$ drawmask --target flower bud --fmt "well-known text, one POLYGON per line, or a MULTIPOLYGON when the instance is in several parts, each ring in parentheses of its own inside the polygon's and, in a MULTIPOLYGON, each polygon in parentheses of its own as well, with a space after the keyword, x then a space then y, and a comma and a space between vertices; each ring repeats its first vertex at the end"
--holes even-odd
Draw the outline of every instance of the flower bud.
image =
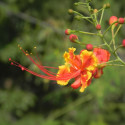
POLYGON ((86 49, 90 51, 93 50, 93 45, 91 44, 87 44, 86 47, 86 49))
POLYGON ((76 6, 80 5, 78 3, 74 3, 75 7, 76 6))
POLYGON ((68 11, 69 14, 72 14, 73 12, 72 8, 71 10, 70 8, 68 11))
POLYGON ((106 5, 106 8, 110 8, 110 4, 108 2, 106 5))
POLYGON ((72 42, 76 42, 77 39, 78 41, 78 36, 73 34, 72 33, 69 37, 70 41, 72 42))
POLYGON ((106 8, 110 8, 110 4, 108 3, 106 4, 105 5, 104 3, 103 8, 108 9, 106 8))
POLYGON ((9 58, 9 61, 11 61, 11 58, 9 58))
POLYGON ((122 44, 123 47, 125 47, 125 39, 123 39, 122 44))
POLYGON ((98 12, 97 8, 96 10, 95 8, 93 11, 94 14, 98 12))
MULTIPOLYGON (((119 19, 115 16, 111 16, 109 20, 109 23, 110 25, 117 21, 119 19)), ((115 25, 116 27, 118 23, 115 23, 115 25)))
POLYGON ((124 22, 124 18, 119 18, 118 21, 118 23, 123 24, 124 22))
POLYGON ((97 30, 100 30, 101 29, 101 25, 99 24, 97 24, 96 27, 97 30))
POLYGON ((65 35, 70 35, 71 31, 70 29, 66 29, 65 31, 65 35))
POLYGON ((104 3, 103 8, 106 8, 106 4, 105 5, 104 3))
POLYGON ((13 61, 12 63, 11 61, 11 65, 14 65, 13 61))
POLYGON ((74 17, 76 18, 74 19, 77 19, 79 22, 81 18, 82 17, 78 15, 74 17))

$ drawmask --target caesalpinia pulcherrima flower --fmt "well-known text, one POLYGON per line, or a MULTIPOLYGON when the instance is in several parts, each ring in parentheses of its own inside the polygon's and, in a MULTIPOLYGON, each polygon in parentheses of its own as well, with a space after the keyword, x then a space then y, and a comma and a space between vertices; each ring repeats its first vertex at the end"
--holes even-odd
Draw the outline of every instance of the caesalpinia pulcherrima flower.
POLYGON ((79 55, 75 55, 74 52, 76 49, 72 47, 73 48, 69 48, 69 52, 65 52, 64 54, 65 64, 60 66, 57 68, 55 69, 58 69, 58 71, 56 74, 46 69, 50 68, 54 68, 56 67, 51 67, 41 65, 43 64, 38 63, 39 61, 35 59, 34 58, 34 57, 30 55, 21 48, 21 49, 24 53, 39 69, 47 75, 45 75, 39 74, 30 70, 18 63, 10 59, 12 65, 15 65, 19 67, 23 70, 25 70, 34 75, 39 77, 51 80, 56 80, 58 85, 66 85, 70 82, 68 81, 74 78, 74 82, 70 86, 74 89, 76 89, 80 87, 80 92, 83 92, 85 88, 89 85, 90 85, 92 78, 97 78, 101 76, 102 75, 102 71, 105 65, 105 61, 106 62, 109 60, 110 56, 109 52, 106 50, 100 48, 96 48, 92 51, 84 50, 81 51, 79 55), (99 65, 102 63, 104 65, 99 65))

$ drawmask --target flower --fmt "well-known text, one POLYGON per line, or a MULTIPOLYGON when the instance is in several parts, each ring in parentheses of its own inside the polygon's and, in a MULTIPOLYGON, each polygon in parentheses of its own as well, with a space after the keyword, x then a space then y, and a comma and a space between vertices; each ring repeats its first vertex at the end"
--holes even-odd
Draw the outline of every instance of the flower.
POLYGON ((93 52, 91 51, 85 50, 85 49, 81 51, 79 55, 75 55, 74 53, 76 49, 72 47, 73 48, 69 48, 69 52, 65 52, 64 54, 65 64, 60 66, 59 67, 59 68, 44 66, 35 58, 26 52, 20 47, 20 48, 27 57, 28 58, 46 75, 35 73, 37 72, 32 71, 29 69, 14 61, 10 58, 8 59, 10 60, 12 65, 15 65, 20 68, 24 71, 24 70, 36 76, 47 79, 52 80, 56 80, 58 85, 66 85, 68 84, 70 80, 74 78, 74 82, 70 86, 74 89, 76 89, 80 87, 80 92, 83 92, 86 87, 90 85, 92 78, 96 78, 100 72, 101 76, 102 75, 102 71, 105 66, 107 65, 104 63, 108 61, 110 57, 110 53, 106 50, 99 48, 94 48, 93 52), (52 72, 46 69, 50 69, 52 68, 56 69, 59 71, 56 73, 52 72))
POLYGON ((93 73, 94 75, 93 74, 94 78, 99 78, 103 73, 103 69, 106 65, 106 63, 110 58, 110 53, 106 50, 99 48, 94 48, 93 52, 94 54, 98 59, 98 63, 100 64, 93 73))
MULTIPOLYGON (((79 54, 81 55, 75 55, 74 52, 76 49, 74 48, 69 48, 69 52, 65 52, 64 54, 64 58, 66 63, 60 67, 59 68, 59 72, 58 70, 57 76, 62 76, 68 73, 72 74, 73 78, 75 79, 74 83, 71 84, 71 86, 73 89, 77 89, 77 88, 81 87, 80 92, 83 92, 84 90, 88 85, 92 76, 92 72, 96 67, 98 63, 98 61, 96 57, 93 53, 94 52, 86 51, 88 50, 84 50, 79 54), (76 74, 78 75, 75 75, 76 74)), ((67 85, 70 79, 66 79, 68 80, 57 80, 57 83, 61 85, 67 85)))

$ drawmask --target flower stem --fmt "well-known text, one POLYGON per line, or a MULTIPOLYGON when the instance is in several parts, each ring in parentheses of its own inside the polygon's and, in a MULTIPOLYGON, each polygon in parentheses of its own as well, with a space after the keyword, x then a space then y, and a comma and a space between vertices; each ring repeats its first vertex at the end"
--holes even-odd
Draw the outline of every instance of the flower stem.
POLYGON ((74 33, 78 32, 79 33, 90 35, 99 35, 97 33, 85 32, 83 31, 73 30, 70 32, 74 33))
POLYGON ((125 65, 115 64, 108 64, 105 66, 125 66, 125 65))
POLYGON ((115 43, 114 32, 114 28, 111 29, 112 35, 112 41, 114 49, 115 51, 116 48, 115 43))
POLYGON ((99 35, 102 40, 104 43, 108 48, 112 53, 112 49, 111 48, 104 38, 103 33, 102 35, 101 31, 99 31, 99 35))
POLYGON ((95 48, 105 46, 107 44, 100 44, 102 45, 97 45, 93 47, 95 48))
POLYGON ((114 35, 114 38, 116 36, 122 26, 123 25, 119 25, 119 26, 116 31, 114 35))
POLYGON ((107 65, 107 64, 119 61, 118 59, 114 59, 116 60, 112 60, 107 62, 102 63, 98 65, 100 67, 102 65, 107 65))
POLYGON ((74 5, 86 5, 88 3, 81 2, 78 2, 74 3, 74 5))
POLYGON ((74 11, 73 12, 78 15, 82 18, 86 20, 92 24, 94 23, 90 20, 88 19, 92 17, 86 17, 79 13, 80 12, 74 11))
POLYGON ((99 24, 101 24, 104 13, 104 10, 106 9, 102 8, 101 18, 100 19, 99 24))
POLYGON ((113 25, 114 24, 118 22, 119 21, 116 21, 110 25, 105 31, 103 34, 103 36, 108 32, 113 25))
POLYGON ((122 45, 118 46, 114 51, 114 53, 120 48, 124 46, 122 45))
MULTIPOLYGON (((114 35, 114 39, 115 38, 117 34, 122 26, 123 25, 119 25, 119 26, 116 31, 114 35)), ((111 45, 113 41, 113 37, 109 44, 110 45, 111 45)))

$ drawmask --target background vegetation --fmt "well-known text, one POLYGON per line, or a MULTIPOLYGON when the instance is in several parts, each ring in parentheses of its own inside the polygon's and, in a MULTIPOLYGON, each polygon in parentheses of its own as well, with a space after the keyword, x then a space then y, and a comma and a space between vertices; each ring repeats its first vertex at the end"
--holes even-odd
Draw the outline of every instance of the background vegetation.
MULTIPOLYGON (((69 87, 61 87, 57 85, 55 81, 50 81, 36 77, 26 72, 21 71, 18 67, 12 66, 9 64, 8 59, 10 57, 25 66, 35 71, 40 72, 26 57, 19 49, 17 45, 20 44, 24 49, 29 51, 36 55, 36 52, 38 53, 43 64, 47 66, 56 66, 63 64, 62 55, 69 47, 73 46, 77 48, 77 53, 84 48, 69 42, 68 37, 64 35, 64 29, 69 28, 79 30, 89 31, 96 32, 95 28, 87 22, 83 20, 79 21, 74 19, 74 16, 68 14, 67 11, 70 8, 74 9, 86 15, 86 10, 82 7, 84 6, 76 7, 72 4, 77 1, 75 0, 9 0, 1 0, 0 5, 0 69, 1 73, 0 78, 0 125, 124 125, 125 123, 125 68, 117 67, 106 67, 104 71, 104 75, 99 79, 93 80, 92 84, 86 89, 84 93, 79 93, 78 90, 73 90, 69 87), (33 48, 35 45, 37 48, 36 51, 33 48)), ((104 16, 102 28, 105 29, 108 27, 108 21, 110 16, 114 15, 118 17, 123 17, 125 13, 125 1, 120 1, 114 0, 110 1, 104 0, 93 0, 92 5, 93 7, 98 9, 102 7, 104 3, 110 2, 111 8, 105 11, 104 16)), ((96 44, 99 42, 99 38, 82 35, 79 34, 80 40, 86 42, 96 44)), ((117 44, 121 44, 122 39, 124 39, 125 33, 125 25, 120 31, 117 40, 117 44)), ((125 54, 125 50, 121 49, 119 52, 120 56, 124 61, 125 54)), ((110 41, 110 33, 106 36, 110 41)))

